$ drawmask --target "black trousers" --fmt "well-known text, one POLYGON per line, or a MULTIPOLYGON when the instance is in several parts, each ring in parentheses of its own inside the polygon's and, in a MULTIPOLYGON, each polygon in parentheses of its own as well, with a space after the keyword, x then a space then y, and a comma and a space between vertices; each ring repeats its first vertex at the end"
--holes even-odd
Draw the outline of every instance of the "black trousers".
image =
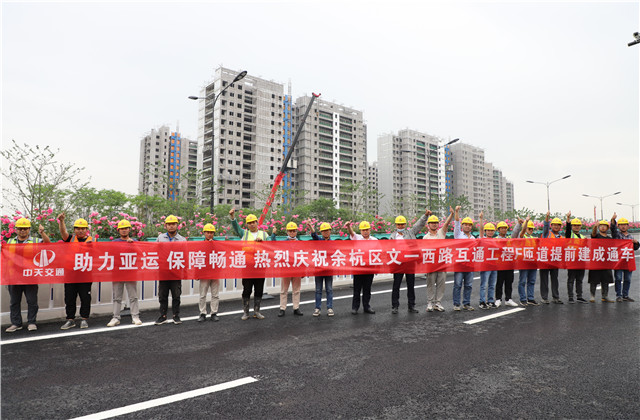
POLYGON ((551 291, 553 299, 559 299, 559 290, 558 273, 558 269, 540 269, 540 292, 542 300, 548 300, 549 286, 549 276, 551 279, 551 291))
POLYGON ((362 294, 362 303, 364 309, 370 309, 371 290, 374 274, 364 274, 362 275, 354 275, 353 280, 354 288, 352 304, 352 309, 358 310, 360 306, 361 292, 362 294))
POLYGON ((392 293, 392 308, 399 308, 399 301, 400 287, 404 276, 406 276, 408 307, 412 309, 415 305, 415 274, 394 273, 393 276, 394 279, 392 293))
POLYGON ((10 296, 10 319, 12 325, 22 326, 21 303, 23 292, 26 299, 28 311, 27 314, 27 320, 29 324, 36 324, 36 316, 39 309, 37 299, 38 285, 9 285, 8 289, 10 296))
POLYGON ((504 285, 504 292, 505 300, 510 300, 512 296, 512 286, 514 278, 514 270, 501 270, 497 272, 497 278, 495 292, 495 299, 497 300, 502 299, 503 289, 504 285))
POLYGON ((573 295, 574 283, 575 281, 575 287, 577 298, 582 298, 583 289, 582 288, 582 282, 585 274, 585 270, 568 270, 567 289, 569 298, 573 298, 574 294, 573 295))
POLYGON ((166 316, 168 311, 168 302, 169 292, 171 292, 172 298, 172 312, 174 316, 179 315, 180 311, 180 303, 182 280, 163 280, 159 281, 158 290, 158 298, 160 305, 160 311, 162 316, 166 316))
POLYGON ((66 313, 66 319, 75 320, 76 311, 77 307, 76 302, 77 297, 79 296, 81 303, 80 312, 80 316, 86 319, 90 317, 91 297, 91 289, 92 283, 65 283, 64 288, 64 297, 66 313))
POLYGON ((251 278, 247 279, 242 279, 243 290, 242 295, 242 299, 249 299, 253 289, 254 291, 254 299, 262 299, 264 288, 265 278, 251 278))

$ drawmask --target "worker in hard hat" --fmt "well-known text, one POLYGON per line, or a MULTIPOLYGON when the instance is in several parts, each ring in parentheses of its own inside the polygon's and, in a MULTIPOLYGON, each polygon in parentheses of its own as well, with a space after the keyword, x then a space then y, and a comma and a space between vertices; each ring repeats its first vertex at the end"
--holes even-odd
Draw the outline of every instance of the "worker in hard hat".
MULTIPOLYGON (((408 313, 416 313, 420 312, 415 307, 415 273, 393 273, 393 283, 391 299, 392 307, 392 313, 397 315, 399 307, 399 302, 400 288, 403 278, 406 276, 408 307, 408 313)), ((425 225, 428 215, 429 210, 425 208, 425 212, 411 228, 407 230, 407 221, 405 217, 401 215, 396 217, 395 222, 396 226, 396 230, 390 234, 389 240, 415 240, 417 235, 425 225)))
MULTIPOLYGON (((172 299, 172 322, 177 325, 182 323, 180 316, 181 300, 182 280, 164 280, 160 279, 158 283, 158 298, 160 306, 160 315, 154 324, 159 325, 170 322, 167 317, 169 293, 171 293, 172 299)), ((157 238, 157 243, 171 243, 188 241, 187 239, 178 233, 180 227, 178 218, 174 215, 170 215, 165 218, 164 225, 166 232, 159 234, 157 238)))
MULTIPOLYGON (((370 305, 372 283, 373 283, 374 274, 353 274, 353 283, 354 287, 352 303, 352 314, 357 315, 360 305, 362 292, 362 302, 364 312, 370 314, 375 314, 375 312, 370 305)), ((352 226, 352 222, 348 221, 345 225, 346 226, 351 240, 377 240, 377 238, 371 236, 371 226, 369 222, 365 221, 361 221, 359 225, 360 234, 356 234, 352 226)))
MULTIPOLYGON (((119 325, 121 320, 121 316, 122 300, 125 287, 129 299, 130 311, 133 325, 142 325, 139 315, 139 309, 137 289, 137 281, 117 281, 112 283, 113 316, 106 327, 113 327, 119 325)), ((118 238, 114 238, 111 242, 123 242, 132 243, 136 241, 131 235, 131 224, 129 220, 123 219, 117 223, 118 238)))
MULTIPOLYGON (((322 275, 318 276, 315 276, 315 308, 313 314, 314 318, 320 316, 321 312, 321 306, 323 283, 325 287, 327 315, 330 316, 334 316, 333 303, 333 276, 327 275, 322 275)), ((314 224, 308 221, 308 225, 310 226, 311 234, 313 240, 323 240, 327 241, 331 240, 331 236, 332 228, 330 224, 326 222, 321 223, 319 228, 321 236, 316 235, 314 224)))
MULTIPOLYGON (((519 282, 518 289, 520 297, 520 306, 538 306, 539 304, 535 299, 534 293, 537 274, 537 269, 519 269, 519 282)), ((530 220, 530 216, 527 216, 524 222, 522 230, 519 235, 520 238, 534 238, 533 233, 535 229, 534 221, 530 220)))
MULTIPOLYGON (((585 269, 568 269, 567 272, 568 277, 567 280, 568 302, 572 304, 576 302, 586 304, 590 303, 585 299, 583 297, 583 291, 582 284, 585 274, 585 269), (574 283, 575 285, 576 298, 574 301, 574 283)), ((576 218, 571 219, 571 212, 569 211, 566 216, 565 238, 580 239, 586 239, 587 237, 580 233, 582 227, 582 223, 580 219, 576 218)))
MULTIPOLYGON (((616 302, 633 302, 636 301, 629 296, 630 285, 631 281, 632 271, 624 269, 614 270, 616 298, 616 302)), ((611 221, 612 238, 617 239, 628 240, 632 241, 634 250, 638 250, 640 247, 640 243, 628 232, 629 226, 629 222, 627 219, 622 217, 616 220, 616 215, 614 212, 614 216, 611 221)))
MULTIPOLYGON (((480 271, 480 295, 479 308, 485 310, 498 307, 495 303, 495 287, 497 280, 497 270, 492 270, 488 271, 480 271)), ((478 238, 493 239, 496 231, 495 225, 489 222, 485 224, 483 211, 481 211, 479 215, 480 229, 478 238)))
MULTIPOLYGON (((254 313, 253 317, 260 320, 265 318, 260 312, 261 303, 264 289, 265 278, 252 278, 248 279, 242 279, 243 290, 242 294, 243 308, 243 315, 240 319, 245 320, 249 319, 249 307, 252 290, 254 290, 254 313)), ((259 242, 268 240, 268 236, 266 232, 258 228, 258 219, 255 215, 250 214, 246 217, 245 222, 247 229, 242 229, 239 225, 235 217, 235 210, 233 207, 229 213, 231 219, 233 231, 240 237, 242 241, 254 241, 259 242)))
MULTIPOLYGON (((300 303, 301 277, 281 277, 280 306, 278 317, 283 317, 285 314, 286 307, 288 303, 288 294, 289 286, 291 286, 292 292, 292 298, 293 314, 297 316, 302 316, 303 314, 299 307, 300 303)), ((286 226, 286 234, 287 232, 286 241, 297 241, 298 225, 294 222, 289 222, 286 226)), ((271 238, 272 242, 276 240, 276 230, 274 225, 274 229, 271 238)))
MULTIPOLYGON (((211 296, 210 307, 211 312, 210 319, 215 322, 219 321, 217 314, 219 307, 219 279, 199 279, 199 308, 200 314, 197 322, 203 322, 206 320, 207 312, 207 308, 206 304, 207 294, 210 291, 211 296)), ((203 234, 206 242, 213 242, 216 231, 216 227, 212 223, 208 223, 203 226, 203 234)))
MULTIPOLYGON (((588 280, 590 287, 590 302, 595 302, 596 292, 598 284, 601 288, 601 301, 604 303, 615 303, 615 300, 609 299, 608 295, 609 283, 614 283, 614 280, 612 270, 608 269, 594 270, 589 270, 588 280)), ((593 225, 591 237, 595 239, 613 239, 608 233, 610 226, 609 221, 605 220, 601 220, 593 225)), ((617 218, 615 212, 612 218, 613 219, 617 218)))
MULTIPOLYGON (((460 311, 461 309, 460 299, 461 295, 461 291, 464 285, 462 309, 469 311, 473 311, 474 309, 470 302, 473 282, 473 272, 455 272, 454 276, 453 297, 454 311, 460 311)), ((471 233, 473 229, 473 219, 466 217, 460 221, 460 212, 461 206, 456 206, 454 217, 454 239, 476 239, 471 233)))
MULTIPOLYGON (((503 289, 504 287, 504 302, 505 306, 516 307, 519 305, 512 300, 514 273, 513 269, 508 270, 498 270, 495 291, 495 303, 496 307, 500 307, 502 303, 503 289)), ((507 234, 509 227, 505 221, 500 221, 497 225, 497 236, 494 237, 498 240, 503 239, 509 239, 512 237, 507 234)), ((513 234, 517 237, 522 221, 519 221, 514 227, 513 234)))
MULTIPOLYGON (((441 303, 445 293, 446 271, 431 272, 426 274, 427 294, 427 306, 426 311, 431 312, 434 310, 441 312, 446 311, 441 303)), ((439 239, 441 240, 446 239, 446 234, 455 211, 450 206, 450 212, 442 226, 439 225, 439 218, 427 209, 427 231, 422 239, 429 240, 439 239)))
MULTIPOLYGON (((5 331, 11 333, 22 329, 23 327, 21 308, 22 295, 24 294, 27 304, 27 331, 33 331, 37 330, 36 320, 37 314, 39 308, 37 298, 39 284, 21 284, 17 285, 8 285, 8 290, 10 297, 10 318, 11 324, 5 331)), ((42 225, 39 225, 38 230, 43 240, 31 236, 31 222, 26 218, 22 217, 15 222, 16 236, 7 240, 7 244, 35 244, 43 242, 47 243, 51 242, 42 225)))
MULTIPOLYGON (((80 313, 81 318, 80 329, 88 328, 88 319, 90 315, 91 301, 91 292, 92 282, 86 282, 84 283, 64 283, 64 293, 66 321, 60 329, 65 330, 76 326, 75 319, 77 306, 76 301, 79 296, 81 302, 80 313)), ((65 213, 60 213, 57 218, 61 237, 64 242, 79 242, 90 243, 93 239, 89 233, 89 226, 87 221, 81 217, 74 222, 73 229, 73 235, 68 234, 65 223, 65 213)))
MULTIPOLYGON (((542 303, 549 304, 550 302, 548 298, 549 288, 549 276, 551 280, 551 286, 552 302, 556 304, 563 304, 563 302, 559 296, 559 288, 558 275, 559 271, 556 267, 552 269, 540 269, 540 291, 542 303)), ((549 221, 550 217, 550 212, 548 211, 545 216, 545 220, 543 224, 543 231, 542 238, 558 239, 563 237, 560 231, 562 227, 562 220, 556 217, 549 221)))

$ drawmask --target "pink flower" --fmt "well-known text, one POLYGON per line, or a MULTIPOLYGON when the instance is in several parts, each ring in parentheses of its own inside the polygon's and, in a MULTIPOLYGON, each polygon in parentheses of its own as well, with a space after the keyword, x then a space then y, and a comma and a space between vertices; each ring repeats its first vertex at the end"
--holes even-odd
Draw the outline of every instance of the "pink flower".
POLYGON ((109 239, 112 240, 114 239, 113 236, 110 236, 109 239))

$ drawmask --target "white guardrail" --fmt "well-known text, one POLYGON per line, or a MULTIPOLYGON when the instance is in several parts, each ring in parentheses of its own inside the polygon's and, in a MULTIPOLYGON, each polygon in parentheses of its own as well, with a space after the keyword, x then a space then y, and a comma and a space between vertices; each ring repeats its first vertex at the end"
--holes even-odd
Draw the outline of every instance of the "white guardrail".
MULTIPOLYGON (((62 321, 65 317, 64 292, 64 284, 42 284, 39 286, 38 299, 39 310, 37 317, 38 322, 57 319, 62 321)), ((95 282, 92 286, 92 296, 91 315, 108 315, 113 313, 112 282, 95 282)), ((139 305, 140 310, 160 310, 157 296, 158 286, 158 281, 137 281, 139 305)), ((220 300, 240 299, 242 292, 242 279, 220 279, 220 300)), ((199 300, 199 280, 182 280, 181 305, 190 305, 197 304, 199 300)), ((5 326, 10 324, 9 310, 10 300, 7 286, 2 286, 0 294, 0 323, 5 326)), ((279 302, 280 286, 280 278, 267 278, 265 282, 265 292, 275 297, 279 302)), ((352 275, 334 276, 334 287, 352 284, 352 275)), ((315 277, 303 277, 301 291, 315 290, 315 277)), ((23 295, 21 306, 23 321, 26 324, 27 310, 26 300, 23 295)), ((128 308, 129 304, 127 293, 125 288, 122 301, 123 308, 128 308)), ((390 274, 376 275, 377 280, 392 276, 390 274)), ((80 303, 78 298, 77 307, 79 317, 80 303)), ((206 301, 211 301, 209 292, 206 301)), ((171 308, 171 296, 168 303, 171 308)), ((150 319, 143 319, 143 321, 150 321, 150 319)))

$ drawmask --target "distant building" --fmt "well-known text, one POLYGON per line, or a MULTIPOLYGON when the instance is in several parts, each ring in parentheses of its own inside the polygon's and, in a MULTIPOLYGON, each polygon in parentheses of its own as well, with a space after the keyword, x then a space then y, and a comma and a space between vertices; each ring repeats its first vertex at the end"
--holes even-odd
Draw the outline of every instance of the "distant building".
POLYGON ((319 198, 325 198, 333 200, 337 208, 351 207, 362 201, 360 195, 367 185, 367 145, 366 130, 362 112, 339 104, 320 99, 316 99, 303 127, 300 123, 312 97, 304 96, 296 99, 293 111, 293 131, 301 130, 299 140, 294 152, 296 166, 293 172, 295 183, 295 190, 305 192, 304 196, 295 197, 297 202, 309 202, 319 198))
POLYGON ((198 167, 203 172, 203 181, 200 187, 202 192, 202 204, 209 205, 211 196, 211 183, 214 182, 214 205, 229 204, 238 207, 258 208, 263 206, 283 160, 284 88, 283 84, 248 75, 225 91, 218 99, 213 110, 213 98, 226 86, 233 81, 239 72, 225 68, 219 67, 215 72, 213 81, 201 90, 200 96, 208 99, 199 101, 198 154, 198 167))
POLYGON ((380 199, 379 179, 378 174, 378 167, 377 162, 367 165, 367 187, 369 194, 366 201, 366 212, 373 215, 377 215, 379 213, 380 199))
POLYGON ((187 199, 195 199, 196 191, 197 143, 186 138, 182 138, 179 132, 171 132, 168 126, 163 125, 157 129, 153 129, 140 140, 139 181, 138 192, 142 194, 153 196, 159 196, 169 200, 176 200, 180 197, 187 199))
POLYGON ((380 198, 379 211, 383 214, 400 214, 411 216, 425 210, 430 200, 439 200, 441 192, 447 193, 447 186, 445 172, 445 154, 443 146, 444 141, 437 137, 410 129, 404 129, 395 134, 385 134, 378 137, 378 173, 380 198))

